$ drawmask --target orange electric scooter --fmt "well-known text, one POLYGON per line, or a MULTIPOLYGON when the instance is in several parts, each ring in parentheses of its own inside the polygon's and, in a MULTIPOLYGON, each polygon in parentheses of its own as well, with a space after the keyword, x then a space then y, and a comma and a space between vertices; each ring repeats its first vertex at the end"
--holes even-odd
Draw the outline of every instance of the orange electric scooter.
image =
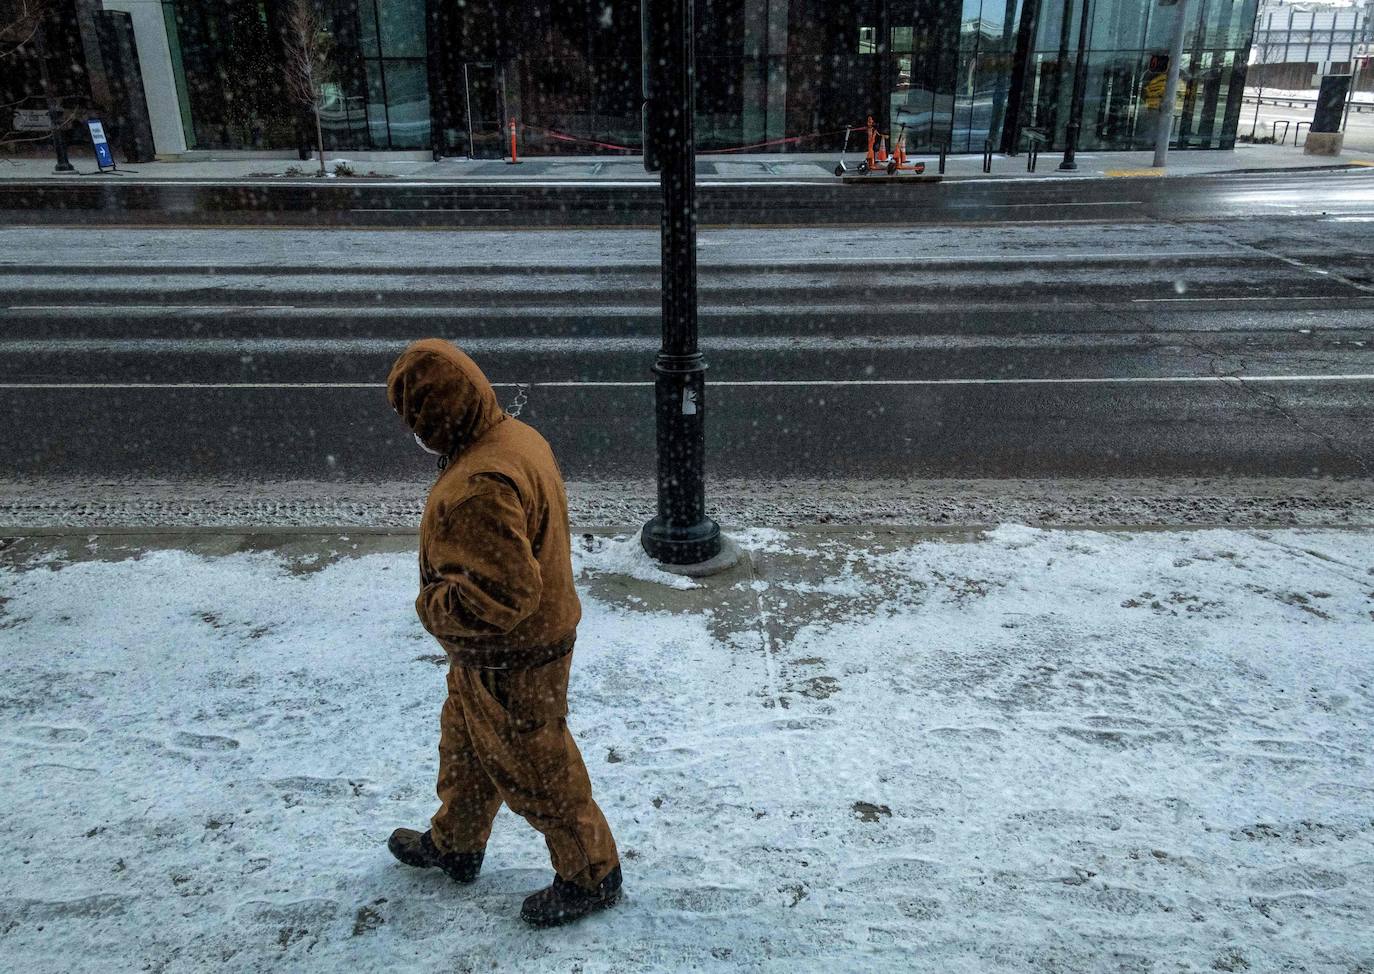
POLYGON ((894 141, 892 158, 887 162, 886 171, 889 176, 899 172, 908 172, 921 175, 925 170, 925 164, 921 162, 910 162, 907 156, 905 134, 906 122, 900 122, 901 116, 906 109, 898 108, 898 119, 901 126, 897 137, 894 141))
MULTIPOLYGON (((903 123, 898 139, 893 142, 891 157, 888 153, 888 136, 878 131, 873 117, 869 115, 866 122, 867 148, 865 156, 855 169, 861 175, 884 170, 890 175, 900 171, 918 173, 924 173, 925 164, 921 162, 912 163, 907 158, 905 142, 905 123, 903 123)), ((834 171, 835 175, 842 176, 849 171, 843 157, 847 151, 849 136, 854 129, 847 129, 841 158, 834 171)))

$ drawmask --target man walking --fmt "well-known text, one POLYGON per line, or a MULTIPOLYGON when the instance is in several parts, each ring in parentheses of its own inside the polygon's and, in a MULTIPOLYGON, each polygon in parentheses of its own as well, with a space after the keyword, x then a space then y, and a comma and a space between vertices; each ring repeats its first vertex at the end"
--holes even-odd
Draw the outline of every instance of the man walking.
POLYGON ((477 879, 495 815, 503 802, 544 835, 556 875, 551 885, 524 900, 521 917, 537 927, 567 923, 618 901, 622 879, 617 850, 607 822, 592 797, 588 773, 566 722, 568 680, 580 608, 573 582, 566 497, 561 475, 548 444, 535 430, 503 412, 487 379, 472 359, 448 342, 432 338, 411 344, 393 364, 387 383, 389 401, 413 432, 420 446, 439 457, 440 474, 428 497, 420 527, 420 591, 415 608, 423 625, 442 645, 450 661, 447 698, 441 710, 437 793, 441 804, 425 833, 398 828, 387 843, 394 857, 410 866, 439 868, 461 884, 477 879))

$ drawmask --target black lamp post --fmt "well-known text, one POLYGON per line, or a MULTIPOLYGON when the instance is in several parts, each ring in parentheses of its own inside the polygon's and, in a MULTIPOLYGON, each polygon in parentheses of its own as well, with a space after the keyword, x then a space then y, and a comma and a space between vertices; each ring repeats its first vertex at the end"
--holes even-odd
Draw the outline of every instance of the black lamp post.
POLYGON ((704 465, 705 361, 698 347, 694 112, 693 0, 644 0, 642 8, 645 114, 645 166, 651 171, 660 171, 663 202, 661 221, 662 345, 653 368, 656 378, 657 472, 657 515, 644 525, 640 538, 644 549, 654 560, 671 565, 691 565, 709 561, 721 552, 722 542, 719 526, 705 514, 704 465))
POLYGON ((1082 123, 1087 77, 1087 37, 1090 27, 1091 0, 1082 0, 1083 5, 1077 47, 1077 55, 1070 111, 1070 119, 1067 127, 1064 157, 1059 166, 1058 170, 1071 171, 1078 169, 1075 159, 1077 145, 1082 123))
POLYGON ((76 171, 68 159, 65 137, 62 129, 63 115, 59 102, 53 90, 47 58, 45 14, 40 11, 39 18, 33 37, 35 51, 39 60, 40 82, 44 93, 51 130, 51 135, 57 161, 53 172, 73 175, 76 171))

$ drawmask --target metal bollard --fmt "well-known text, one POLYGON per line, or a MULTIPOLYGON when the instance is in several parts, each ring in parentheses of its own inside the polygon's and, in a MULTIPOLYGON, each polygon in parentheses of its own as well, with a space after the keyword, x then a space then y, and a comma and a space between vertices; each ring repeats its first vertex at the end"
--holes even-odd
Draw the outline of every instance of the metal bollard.
POLYGON ((983 158, 983 173, 991 173, 992 155, 992 140, 985 140, 983 158))
POLYGON ((939 149, 938 172, 943 175, 946 171, 946 165, 948 152, 950 147, 948 141, 940 145, 939 149))

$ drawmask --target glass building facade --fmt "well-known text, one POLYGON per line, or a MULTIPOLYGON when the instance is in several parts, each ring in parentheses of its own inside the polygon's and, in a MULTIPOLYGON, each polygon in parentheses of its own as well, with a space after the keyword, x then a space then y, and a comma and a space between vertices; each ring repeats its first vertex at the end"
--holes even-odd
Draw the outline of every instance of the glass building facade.
MULTIPOLYGON (((1078 55, 1082 3, 1089 4, 1085 100, 1080 150, 1147 149, 1153 142, 1170 30, 1186 9, 1185 45, 1175 134, 1182 148, 1230 148, 1234 143, 1257 0, 1192 0, 1167 6, 1145 0, 697 0, 698 138, 703 151, 753 148, 757 151, 829 151, 840 147, 845 129, 872 114, 916 152, 948 145, 953 152, 1020 149, 1027 129, 1043 131, 1052 147, 1063 146, 1078 55)), ((640 136, 640 6, 628 0, 317 0, 327 34, 331 68, 326 82, 325 141, 330 150, 430 149, 442 155, 500 156, 508 118, 519 119, 523 151, 530 153, 638 152, 640 136)), ((189 145, 195 148, 292 148, 309 142, 311 129, 283 93, 285 0, 163 0, 189 145)))
MULTIPOLYGON (((188 146, 195 149, 290 148, 312 141, 311 125, 287 95, 282 66, 288 56, 285 0, 225 0, 211 5, 194 0, 162 0, 188 146)), ((426 0, 327 0, 317 3, 329 69, 323 80, 323 124, 327 149, 427 149, 431 147, 426 0)))

